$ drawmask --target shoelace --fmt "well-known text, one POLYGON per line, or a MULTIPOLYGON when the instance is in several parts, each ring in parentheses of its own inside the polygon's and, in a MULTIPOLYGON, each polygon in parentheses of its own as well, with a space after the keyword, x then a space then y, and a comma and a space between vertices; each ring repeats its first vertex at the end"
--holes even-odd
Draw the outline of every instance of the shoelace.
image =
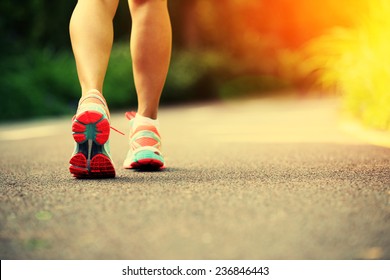
MULTIPOLYGON (((133 119, 134 117, 135 119, 136 113, 137 112, 130 111, 132 112, 127 112, 125 113, 125 117, 129 120, 133 119)), ((125 136, 125 133, 124 133, 117 129, 111 126, 110 127, 111 129, 124 136, 125 136)))
POLYGON ((125 133, 124 133, 117 129, 112 126, 110 126, 111 129, 120 134, 124 136, 125 136, 125 133))

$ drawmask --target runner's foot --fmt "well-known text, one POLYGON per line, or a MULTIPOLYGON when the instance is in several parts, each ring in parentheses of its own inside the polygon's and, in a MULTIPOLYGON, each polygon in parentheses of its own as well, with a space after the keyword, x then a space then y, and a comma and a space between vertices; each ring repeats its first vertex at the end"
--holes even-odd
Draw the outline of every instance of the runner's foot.
POLYGON ((139 115, 134 112, 127 112, 126 116, 130 121, 130 145, 128 153, 123 165, 123 167, 127 169, 150 170, 158 170, 164 168, 164 159, 160 149, 161 149, 161 139, 158 130, 158 122, 156 121, 139 115))
POLYGON ((78 111, 73 119, 72 128, 73 137, 75 141, 75 149, 71 158, 69 170, 72 175, 77 178, 110 178, 115 177, 115 169, 110 155, 109 142, 110 126, 108 109, 105 101, 101 95, 96 93, 90 93, 80 99, 78 111))

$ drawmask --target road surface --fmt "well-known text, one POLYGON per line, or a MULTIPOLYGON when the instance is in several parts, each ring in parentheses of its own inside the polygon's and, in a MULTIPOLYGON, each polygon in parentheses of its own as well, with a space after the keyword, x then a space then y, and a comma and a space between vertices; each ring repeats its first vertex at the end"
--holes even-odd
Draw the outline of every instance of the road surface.
MULTIPOLYGON (((138 172, 123 170, 121 166, 127 151, 127 138, 112 131, 111 148, 117 171, 116 179, 96 180, 79 180, 72 178, 68 172, 68 161, 73 148, 69 118, 36 121, 1 126, 0 137, 1 166, 0 173, 0 255, 1 259, 332 259, 390 259, 390 149, 366 143, 340 129, 339 106, 337 100, 331 99, 294 100, 290 99, 261 99, 165 108, 161 109, 160 118, 164 152, 168 167, 162 172, 138 172)), ((113 114, 111 126, 124 131, 128 128, 122 112, 113 114)))

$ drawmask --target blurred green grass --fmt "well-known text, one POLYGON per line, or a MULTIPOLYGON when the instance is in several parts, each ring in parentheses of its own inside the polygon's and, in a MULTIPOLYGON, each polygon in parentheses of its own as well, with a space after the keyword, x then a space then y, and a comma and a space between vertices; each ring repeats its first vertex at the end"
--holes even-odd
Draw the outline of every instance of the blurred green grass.
MULTIPOLYGON (((0 82, 2 86, 2 96, 0 104, 0 121, 72 114, 75 112, 80 94, 80 89, 73 54, 69 51, 55 51, 49 49, 27 49, 23 55, 10 55, 1 62, 4 74, 0 76, 0 82)), ((226 54, 222 54, 215 51, 192 51, 180 50, 173 53, 170 68, 161 100, 162 105, 177 103, 183 103, 239 97, 280 87, 282 83, 271 77, 258 75, 246 75, 242 72, 236 72, 238 63, 226 54)), ((111 110, 133 108, 137 106, 137 102, 128 43, 124 42, 115 42, 111 55, 103 91, 111 110)))
POLYGON ((47 49, 28 49, 21 55, 10 55, 4 58, 1 63, 3 72, 0 77, 0 81, 2 88, 2 94, 0 106, 0 120, 11 120, 52 115, 62 115, 70 112, 71 103, 74 103, 75 93, 79 90, 74 63, 71 54, 65 52, 55 53, 47 49))
MULTIPOLYGON (((80 93, 80 89, 73 54, 68 51, 59 51, 55 52, 48 49, 27 49, 25 54, 5 57, 1 62, 3 73, 0 78, 0 82, 2 86, 2 96, 0 104, 0 120, 13 120, 37 117, 70 114, 75 112, 80 93)), ((181 102, 197 99, 209 98, 212 91, 207 80, 212 76, 205 73, 210 70, 204 64, 194 63, 197 59, 190 53, 180 53, 173 57, 172 64, 166 87, 163 94, 162 103, 181 102)), ((135 107, 137 102, 134 85, 128 43, 116 43, 113 49, 108 68, 103 91, 111 109, 119 109, 135 107)))

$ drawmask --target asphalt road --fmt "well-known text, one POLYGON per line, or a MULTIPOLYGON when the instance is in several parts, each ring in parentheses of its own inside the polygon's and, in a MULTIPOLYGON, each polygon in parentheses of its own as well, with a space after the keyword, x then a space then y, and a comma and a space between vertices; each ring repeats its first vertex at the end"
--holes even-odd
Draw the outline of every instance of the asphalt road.
MULTIPOLYGON (((258 100, 196 105, 162 109, 160 113, 164 150, 168 168, 161 172, 136 172, 122 169, 121 165, 127 151, 127 138, 112 131, 111 143, 112 153, 117 169, 117 178, 102 180, 79 180, 72 178, 68 172, 68 162, 73 146, 70 130, 70 118, 29 122, 0 126, 0 202, 0 259, 390 259, 390 149, 366 143, 340 129, 337 100, 316 100, 265 99, 258 100)), ((126 131, 126 122, 121 112, 112 116, 112 125, 118 129, 126 131)))

